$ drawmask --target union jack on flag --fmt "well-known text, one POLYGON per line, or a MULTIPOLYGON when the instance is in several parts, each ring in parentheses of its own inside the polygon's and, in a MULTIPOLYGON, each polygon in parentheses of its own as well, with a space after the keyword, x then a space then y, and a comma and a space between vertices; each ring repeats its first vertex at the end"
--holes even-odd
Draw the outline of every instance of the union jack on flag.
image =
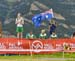
POLYGON ((53 9, 52 8, 50 9, 49 10, 44 12, 45 13, 41 13, 44 20, 45 19, 50 19, 54 18, 53 9))

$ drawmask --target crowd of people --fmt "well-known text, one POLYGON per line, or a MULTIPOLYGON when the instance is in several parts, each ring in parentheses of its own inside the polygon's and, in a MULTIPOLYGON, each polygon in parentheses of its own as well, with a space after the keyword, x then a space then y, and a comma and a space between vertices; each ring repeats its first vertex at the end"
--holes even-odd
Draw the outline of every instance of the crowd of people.
MULTIPOLYGON (((39 34, 39 38, 42 39, 47 39, 47 34, 44 29, 40 31, 42 32, 39 34)), ((30 31, 30 32, 26 34, 26 38, 29 39, 33 39, 37 38, 35 35, 35 33, 34 35, 32 31, 30 31)), ((57 38, 57 34, 55 32, 51 32, 53 33, 48 37, 51 38, 57 38)))
MULTIPOLYGON (((20 12, 19 14, 18 12, 17 17, 15 23, 17 26, 16 30, 17 34, 17 38, 23 38, 23 30, 24 20, 20 12)), ((53 38, 57 38, 57 34, 55 32, 56 26, 56 22, 54 21, 50 21, 49 26, 49 37, 53 38)), ((46 34, 46 30, 44 29, 42 29, 39 35, 39 39, 40 38, 46 39, 48 35, 46 34)), ((37 38, 33 33, 31 30, 30 32, 26 34, 26 38, 31 38, 29 39, 37 38)))
MULTIPOLYGON (((56 33, 57 24, 54 20, 50 20, 49 25, 49 27, 47 31, 49 32, 47 34, 46 29, 42 29, 40 32, 40 34, 38 34, 38 38, 42 39, 53 38, 53 39, 58 38, 58 35, 56 33)), ((22 13, 18 13, 17 16, 15 23, 17 25, 16 30, 17 34, 17 38, 23 38, 23 34, 24 30, 23 27, 24 23, 24 19, 22 15, 20 14, 22 13)), ((26 35, 25 38, 29 39, 33 39, 37 38, 33 31, 29 31, 26 35)), ((1 26, 2 28, 1 24, 2 25, 0 21, 0 37, 2 37, 2 29, 1 26)), ((74 38, 75 40, 75 31, 71 36, 71 38, 74 38)), ((31 28, 31 30, 32 30, 32 29, 31 28)))
MULTIPOLYGON (((57 23, 54 20, 50 20, 50 22, 49 22, 49 33, 47 35, 46 30, 44 29, 41 30, 41 32, 40 31, 39 38, 41 38, 42 39, 43 38, 43 39, 46 39, 47 38, 47 36, 49 36, 49 38, 58 38, 58 36, 55 31, 57 26, 57 23), (48 35, 49 34, 49 35, 48 35)), ((23 32, 24 30, 23 31, 24 19, 23 16, 21 15, 21 13, 18 13, 17 16, 15 23, 17 25, 16 32, 17 32, 17 38, 23 38, 23 32)), ((26 37, 28 39, 38 38, 35 36, 35 34, 33 33, 33 31, 31 31, 30 32, 26 34, 26 37)), ((75 38, 75 31, 71 37, 71 38, 75 38)))

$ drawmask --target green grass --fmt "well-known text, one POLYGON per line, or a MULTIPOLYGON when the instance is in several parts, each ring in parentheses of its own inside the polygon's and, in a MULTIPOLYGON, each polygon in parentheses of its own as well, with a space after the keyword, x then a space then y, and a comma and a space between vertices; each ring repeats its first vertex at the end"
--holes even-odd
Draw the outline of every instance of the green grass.
POLYGON ((32 55, 19 55, 21 56, 17 55, 13 55, 7 56, 9 55, 5 56, 0 56, 0 61, 75 61, 74 59, 75 57, 75 53, 66 53, 65 52, 64 57, 63 59, 63 54, 61 53, 57 53, 53 54, 43 54, 45 55, 41 54, 35 54, 31 56, 32 55), (72 58, 74 60, 69 59, 72 58), (50 60, 51 59, 53 60, 50 60))

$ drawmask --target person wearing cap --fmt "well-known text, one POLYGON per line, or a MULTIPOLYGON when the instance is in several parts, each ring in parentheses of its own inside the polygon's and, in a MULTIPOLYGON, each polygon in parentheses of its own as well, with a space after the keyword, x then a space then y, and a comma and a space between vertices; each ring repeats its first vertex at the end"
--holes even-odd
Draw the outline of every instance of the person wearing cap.
POLYGON ((47 35, 44 29, 42 30, 41 31, 41 32, 39 36, 39 38, 44 39, 48 38, 47 37, 47 35))

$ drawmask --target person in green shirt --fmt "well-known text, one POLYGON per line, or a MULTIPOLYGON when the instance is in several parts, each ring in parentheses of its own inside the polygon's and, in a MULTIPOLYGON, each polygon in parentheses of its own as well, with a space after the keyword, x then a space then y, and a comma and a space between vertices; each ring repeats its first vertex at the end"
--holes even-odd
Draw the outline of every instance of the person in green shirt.
POLYGON ((44 39, 48 38, 47 37, 47 33, 46 35, 44 28, 42 31, 41 29, 41 32, 39 36, 39 38, 44 39))
POLYGON ((31 30, 30 33, 26 34, 26 38, 29 39, 35 39, 36 37, 31 30))

